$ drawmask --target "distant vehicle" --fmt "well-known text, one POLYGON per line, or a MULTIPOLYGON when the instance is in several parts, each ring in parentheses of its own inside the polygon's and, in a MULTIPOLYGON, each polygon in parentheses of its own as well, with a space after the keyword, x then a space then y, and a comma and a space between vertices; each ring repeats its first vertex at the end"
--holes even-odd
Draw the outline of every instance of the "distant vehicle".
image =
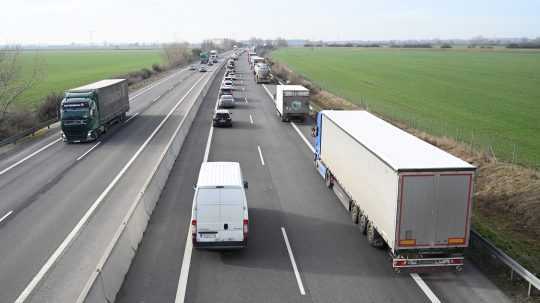
POLYGON ((254 69, 255 73, 255 79, 256 83, 270 83, 274 80, 273 79, 270 68, 266 63, 257 63, 254 69))
POLYGON ((213 61, 213 63, 218 63, 218 59, 216 58, 214 58, 213 61))
POLYGON ((209 56, 208 52, 201 52, 200 55, 200 63, 203 64, 207 64, 209 60, 209 56))
POLYGON ((247 246, 249 226, 248 207, 245 191, 248 187, 248 183, 244 181, 239 162, 204 162, 201 167, 194 194, 191 224, 192 240, 194 248, 215 248, 219 249, 232 248, 241 248, 247 246))
POLYGON ((213 65, 213 61, 209 60, 207 64, 208 66, 212 66, 213 65))
POLYGON ((232 87, 226 87, 222 86, 221 88, 220 86, 219 96, 226 95, 233 95, 233 91, 232 87))
POLYGON ((276 94, 274 98, 274 103, 277 111, 282 121, 289 121, 293 119, 297 119, 304 122, 306 117, 309 115, 309 90, 303 86, 297 85, 276 85, 276 94))
POLYGON ((233 84, 233 81, 231 80, 224 79, 223 84, 225 86, 231 86, 232 88, 233 84))
POLYGON ((218 104, 218 107, 223 108, 233 108, 235 107, 235 103, 234 98, 232 95, 227 95, 225 94, 220 96, 218 104))
POLYGON ((261 57, 255 56, 253 56, 249 59, 251 60, 250 63, 251 68, 255 68, 253 67, 258 63, 265 63, 265 59, 261 57))
POLYGON ((226 75, 224 78, 225 81, 231 81, 233 83, 235 79, 235 78, 230 75, 226 75))
POLYGON ((102 133, 106 132, 109 126, 116 122, 125 120, 126 114, 129 110, 130 106, 129 101, 127 80, 123 79, 110 79, 96 82, 66 91, 60 106, 60 121, 63 141, 68 142, 83 142, 96 140, 102 133))
POLYGON ((312 131, 316 141, 314 158, 316 167, 328 186, 335 191, 346 209, 350 211, 353 223, 358 223, 360 232, 367 235, 368 242, 373 246, 381 248, 388 245, 394 270, 411 269, 448 268, 461 270, 464 263, 463 253, 469 242, 471 207, 475 167, 464 161, 416 137, 365 111, 320 111, 317 117, 317 127, 312 131))
POLYGON ((217 59, 218 55, 218 54, 217 50, 212 50, 209 52, 211 56, 215 56, 217 59))
POLYGON ((206 67, 203 65, 202 64, 199 68, 199 72, 207 72, 207 67, 206 67))
POLYGON ((195 65, 191 65, 189 68, 190 71, 194 71, 198 69, 197 68, 195 65))
POLYGON ((213 126, 220 127, 220 126, 227 127, 232 127, 232 122, 231 113, 227 110, 223 109, 220 109, 216 110, 213 116, 213 126))

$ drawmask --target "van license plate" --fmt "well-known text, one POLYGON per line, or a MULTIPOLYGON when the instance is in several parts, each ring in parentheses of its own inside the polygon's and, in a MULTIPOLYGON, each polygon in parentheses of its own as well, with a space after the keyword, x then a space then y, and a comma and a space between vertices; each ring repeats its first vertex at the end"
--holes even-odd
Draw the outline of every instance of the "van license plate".
POLYGON ((201 233, 200 236, 202 238, 208 238, 206 239, 216 238, 216 234, 211 234, 201 233))

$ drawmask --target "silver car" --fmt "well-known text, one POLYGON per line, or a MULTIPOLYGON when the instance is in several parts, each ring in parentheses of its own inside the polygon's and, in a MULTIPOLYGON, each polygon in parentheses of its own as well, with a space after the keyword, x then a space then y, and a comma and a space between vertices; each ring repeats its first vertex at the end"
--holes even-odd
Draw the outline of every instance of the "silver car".
POLYGON ((231 108, 235 107, 235 103, 234 98, 232 95, 221 95, 218 104, 220 108, 231 108))

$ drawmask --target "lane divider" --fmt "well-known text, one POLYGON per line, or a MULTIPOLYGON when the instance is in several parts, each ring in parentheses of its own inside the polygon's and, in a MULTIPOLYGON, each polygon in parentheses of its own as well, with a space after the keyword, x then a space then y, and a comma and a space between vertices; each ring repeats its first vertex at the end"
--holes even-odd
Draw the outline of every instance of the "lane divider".
POLYGON ((6 168, 1 171, 0 172, 0 176, 4 174, 14 168, 21 164, 27 160, 33 157, 39 153, 47 149, 53 145, 61 141, 63 139, 59 138, 42 147, 36 151, 27 156, 13 164, 6 168))
POLYGON ((250 120, 250 122, 253 126, 254 123, 251 113, 249 116, 250 120))
POLYGON ((290 259, 297 282, 301 296, 306 294, 300 275, 294 256, 291 247, 286 231, 284 227, 281 227, 281 229, 284 240, 290 259))
POLYGON ((134 118, 139 115, 139 112, 137 112, 133 114, 123 123, 127 123, 134 118))
MULTIPOLYGON (((184 303, 189 275, 193 247, 191 231, 191 226, 189 226, 188 229, 184 252, 182 260, 181 268, 179 278, 177 290, 175 298, 175 303, 184 303)), ((211 123, 207 141, 203 158, 203 163, 208 161, 209 155, 210 150, 213 137, 214 128, 213 123, 211 123)), ((219 98, 217 98, 214 108, 214 112, 218 108, 219 98)), ((193 210, 193 203, 192 208, 193 210)))
POLYGON ((204 77, 200 77, 195 83, 175 105, 135 153, 116 176, 90 207, 84 215, 73 229, 53 253, 39 271, 21 293, 16 300, 15 303, 22 303, 27 300, 35 289, 57 262, 78 235, 108 194, 118 182, 146 147, 176 110, 179 106, 204 77))
POLYGON ((13 212, 11 209, 10 211, 5 214, 5 215, 0 218, 0 223, 1 223, 13 213, 13 212))
POLYGON ((80 161, 82 159, 94 149, 101 144, 101 141, 98 142, 83 154, 76 159, 78 161, 80 161))
POLYGON ((258 150, 258 151, 260 158, 262 166, 265 166, 265 164, 261 149, 259 145, 257 146, 258 150))

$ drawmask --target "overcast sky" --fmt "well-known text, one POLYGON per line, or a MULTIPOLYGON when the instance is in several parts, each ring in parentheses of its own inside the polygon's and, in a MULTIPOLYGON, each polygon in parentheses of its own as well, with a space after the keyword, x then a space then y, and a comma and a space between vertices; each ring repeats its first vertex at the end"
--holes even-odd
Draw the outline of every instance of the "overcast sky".
POLYGON ((532 38, 540 36, 540 0, 453 0, 449 1, 415 0, 274 0, 268 1, 248 0, 197 1, 169 0, 1 0, 0 13, 0 44, 30 44, 39 43, 52 44, 76 42, 80 43, 123 42, 157 42, 182 41, 198 42, 205 38, 226 37, 236 39, 247 39, 253 36, 264 38, 303 38, 317 40, 375 40, 441 38, 469 38, 480 35, 487 37, 527 37, 532 38))

